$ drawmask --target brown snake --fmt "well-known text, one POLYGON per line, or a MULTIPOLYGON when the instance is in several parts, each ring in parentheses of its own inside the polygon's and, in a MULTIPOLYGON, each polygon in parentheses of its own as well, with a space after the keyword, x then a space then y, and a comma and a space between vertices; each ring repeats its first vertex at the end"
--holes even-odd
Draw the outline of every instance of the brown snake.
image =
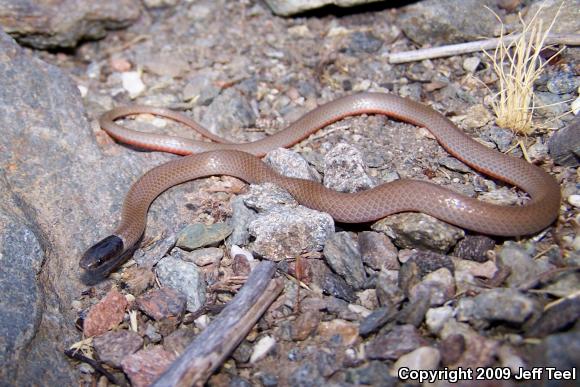
POLYGON ((472 139, 441 114, 422 104, 390 94, 362 93, 341 98, 321 106, 305 115, 284 130, 256 142, 240 144, 227 143, 185 116, 167 109, 138 106, 116 108, 104 114, 100 120, 100 125, 107 133, 120 142, 147 149, 171 152, 188 156, 171 161, 148 171, 130 189, 125 199, 120 224, 113 234, 94 245, 85 253, 80 262, 81 267, 90 271, 111 271, 123 262, 135 249, 144 233, 149 206, 156 197, 170 187, 193 179, 214 175, 231 175, 251 183, 271 182, 285 188, 303 205, 329 213, 337 222, 356 223, 373 221, 398 212, 411 211, 426 213, 446 222, 477 232, 501 236, 516 236, 537 232, 550 225, 557 217, 561 196, 559 186, 555 179, 537 166, 490 149, 472 139), (321 128, 348 116, 361 114, 382 114, 428 129, 448 152, 471 167, 483 173, 518 187, 530 195, 531 199, 523 206, 500 206, 473 199, 427 182, 411 180, 397 180, 359 193, 343 193, 330 190, 313 181, 284 177, 275 172, 258 158, 272 149, 291 146, 321 128), (141 113, 147 113, 170 118, 191 127, 207 137, 222 143, 201 142, 170 136, 137 132, 115 124, 115 119, 141 113))

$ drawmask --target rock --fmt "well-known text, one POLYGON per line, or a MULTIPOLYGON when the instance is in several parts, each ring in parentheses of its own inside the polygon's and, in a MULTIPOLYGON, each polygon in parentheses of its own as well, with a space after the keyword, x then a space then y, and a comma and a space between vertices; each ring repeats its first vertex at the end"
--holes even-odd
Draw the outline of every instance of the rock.
POLYGON ((140 351, 126 357, 122 362, 122 366, 123 370, 127 375, 131 381, 132 386, 139 387, 143 387, 151 385, 165 370, 167 370, 175 358, 175 355, 166 351, 159 346, 155 346, 140 351))
POLYGON ((571 0, 563 3, 556 0, 549 0, 544 2, 536 3, 531 4, 524 19, 524 23, 529 23, 532 18, 537 14, 537 18, 542 21, 544 26, 549 26, 558 14, 557 20, 554 24, 550 32, 563 34, 568 33, 573 34, 578 33, 578 20, 580 16, 580 0, 571 0))
POLYGON ((351 34, 350 41, 346 49, 346 52, 352 55, 355 55, 359 53, 364 53, 371 54, 376 52, 380 50, 384 42, 379 38, 375 35, 370 32, 356 31, 351 34))
POLYGON ((96 304, 91 307, 83 324, 83 332, 86 337, 89 337, 101 334, 118 325, 123 319, 128 303, 125 297, 114 288, 109 291, 105 297, 96 304))
POLYGON ((481 336, 467 325, 463 323, 459 323, 450 318, 443 328, 440 335, 443 339, 440 346, 441 358, 441 363, 446 366, 455 367, 484 367, 489 366, 494 363, 499 345, 497 341, 481 336), (448 340, 452 340, 453 346, 446 345, 448 340))
POLYGON ((580 165, 580 117, 576 117, 568 126, 557 131, 550 139, 548 144, 550 155, 556 164, 565 166, 576 167, 580 165))
POLYGON ((169 288, 153 289, 137 299, 136 302, 139 309, 152 318, 157 321, 167 320, 171 320, 175 321, 175 326, 177 326, 181 320, 184 314, 187 301, 185 296, 176 290, 169 288))
POLYGON ((374 186, 372 181, 365 171, 366 168, 361 154, 359 150, 352 146, 344 143, 340 143, 334 147, 325 155, 324 164, 324 186, 330 189, 341 192, 356 192, 368 189, 374 186))
POLYGON ((483 292, 472 298, 463 298, 459 300, 457 315, 459 321, 484 320, 491 322, 505 322, 513 324, 521 325, 535 314, 539 314, 541 308, 536 301, 526 296, 519 291, 512 289, 497 288, 483 292))
POLYGON ((316 329, 320 321, 320 314, 315 311, 309 310, 300 314, 292 324, 291 332, 292 340, 297 341, 301 341, 307 339, 316 329))
POLYGON ((400 265, 397 259, 397 249, 386 235, 380 233, 367 231, 364 231, 358 234, 358 243, 363 263, 374 270, 379 270, 383 269, 390 270, 397 270, 400 266, 400 265))
POLYGON ((410 325, 404 325, 400 326, 395 326, 391 331, 386 333, 382 332, 378 334, 373 340, 366 344, 365 348, 368 359, 390 360, 395 360, 401 357, 401 356, 427 344, 427 341, 422 337, 414 326, 410 325))
POLYGON ((493 120, 495 118, 490 111, 482 104, 471 105, 467 110, 462 122, 465 127, 472 129, 477 129, 483 127, 493 120))
POLYGON ((266 0, 266 2, 271 9, 276 15, 283 16, 289 16, 301 13, 310 10, 316 9, 328 5, 335 5, 341 7, 349 7, 357 5, 375 2, 381 0, 266 0))
POLYGON ((403 301, 404 295, 401 289, 398 285, 399 281, 399 272, 396 270, 384 270, 379 273, 377 280, 377 296, 380 305, 390 307, 395 307, 403 301))
POLYGON ((424 298, 431 301, 426 304, 432 307, 439 306, 452 299, 455 295, 455 283, 454 278, 450 271, 446 268, 441 268, 424 276, 422 281, 410 289, 409 294, 411 302, 415 302, 424 298))
POLYGON ((580 208, 580 195, 574 194, 576 195, 572 195, 568 196, 567 201, 568 203, 577 208, 580 208))
POLYGON ((196 104, 206 106, 210 104, 214 99, 219 94, 220 90, 209 77, 203 74, 198 74, 189 79, 183 90, 183 101, 195 101, 196 104))
POLYGON ((445 253, 457 243, 457 241, 465 236, 464 230, 443 222, 431 216, 420 213, 402 213, 389 216, 375 223, 370 227, 374 230, 383 232, 392 239, 397 246, 401 248, 420 248, 445 253))
POLYGON ((213 133, 225 138, 227 138, 232 128, 239 128, 251 126, 255 124, 256 116, 246 97, 245 97, 238 91, 232 88, 229 88, 225 90, 212 101, 202 119, 201 124, 213 133))
POLYGON ((399 369, 404 368, 417 371, 430 370, 434 370, 438 368, 441 356, 437 349, 430 347, 420 347, 413 351, 401 356, 395 363, 391 371, 391 376, 397 376, 399 369))
POLYGON ((358 325, 350 322, 339 319, 335 319, 330 321, 324 321, 319 324, 317 332, 323 340, 330 342, 334 342, 337 344, 348 347, 356 344, 358 340, 358 325))
POLYGON ((321 251, 326 240, 334 230, 334 222, 331 216, 302 206, 292 208, 278 207, 260 216, 251 223, 249 229, 251 235, 255 237, 252 248, 255 253, 263 257, 276 261, 288 258, 293 258, 306 252, 321 251))
POLYGON ((236 196, 231 202, 232 214, 229 223, 232 228, 232 232, 228 238, 228 244, 244 246, 249 242, 250 236, 248 229, 249 225, 256 217, 256 213, 248 208, 244 203, 244 198, 241 196, 236 196))
POLYGON ((492 125, 488 130, 484 130, 481 135, 482 139, 490 141, 497 145, 498 149, 502 152, 506 152, 512 145, 514 139, 514 135, 513 131, 492 125))
POLYGON ((130 98, 134 99, 141 95, 145 91, 146 87, 141 78, 141 73, 136 71, 129 71, 121 73, 121 79, 123 88, 128 92, 130 98))
POLYGON ((578 322, 580 318, 580 297, 569 298, 564 299, 560 302, 555 304, 544 312, 540 318, 526 331, 526 336, 531 337, 544 337, 552 333, 568 328, 578 322))
POLYGON ((263 161, 272 167, 275 171, 284 176, 309 180, 319 182, 322 180, 320 174, 312 167, 308 163, 304 158, 294 151, 283 148, 278 148, 267 153, 263 161))
POLYGON ((498 0, 498 7, 507 11, 510 12, 514 11, 522 2, 522 0, 498 0))
POLYGON ((281 206, 289 206, 294 207, 298 206, 298 202, 284 189, 271 183, 264 183, 266 184, 254 185, 250 185, 250 189, 248 193, 242 196, 245 205, 261 213, 265 213, 278 208, 281 206))
POLYGON ((475 73, 480 65, 481 61, 478 57, 469 57, 465 59, 464 60, 462 66, 464 70, 470 73, 475 73))
POLYGON ((433 308, 429 309, 426 314, 426 324, 432 334, 437 335, 441 330, 445 324, 449 319, 453 317, 453 308, 449 306, 441 306, 443 307, 433 308))
POLYGON ((310 362, 304 362, 289 375, 288 381, 290 386, 301 387, 316 385, 324 385, 325 381, 324 377, 320 373, 316 365, 310 362))
POLYGON ((110 331, 98 336, 95 336, 93 340, 93 345, 99 360, 115 368, 121 368, 121 363, 125 357, 134 353, 142 347, 143 343, 142 337, 136 332, 125 330, 119 330, 117 331, 110 331))
POLYGON ((160 343, 162 339, 162 336, 158 330, 157 327, 152 324, 152 323, 148 322, 145 327, 143 334, 151 343, 160 343))
POLYGON ((536 100, 536 104, 534 110, 539 117, 556 119, 566 112, 566 108, 564 102, 563 96, 561 96, 547 92, 535 92, 536 100))
POLYGON ((153 55, 147 55, 138 59, 138 63, 148 72, 161 76, 166 76, 172 78, 177 78, 189 71, 190 67, 188 61, 181 57, 178 53, 173 52, 171 53, 157 53, 153 55))
POLYGON ((397 321, 402 324, 408 324, 413 326, 417 328, 421 325, 425 317, 427 310, 429 309, 431 296, 430 293, 430 289, 426 288, 425 287, 426 291, 423 290, 424 296, 416 298, 407 303, 401 311, 397 317, 397 321))
MULTIPOLYGON (((454 259, 455 271, 456 292, 460 294, 471 291, 478 291, 482 288, 481 279, 492 279, 500 272, 494 261, 489 261, 482 263, 459 259, 454 259)), ((508 267, 504 269, 510 270, 508 267)))
POLYGON ((147 8, 152 9, 157 8, 172 7, 178 4, 179 0, 144 0, 144 3, 147 8))
POLYGON ((579 86, 578 78, 571 73, 563 72, 557 72, 551 76, 546 85, 548 90, 549 91, 554 94, 566 94, 574 92, 579 86))
POLYGON ((456 363, 460 360, 466 349, 466 341, 463 335, 459 334, 451 334, 441 341, 439 346, 440 354, 440 360, 442 365, 446 366, 451 365, 456 363))
POLYGON ((155 280, 154 274, 150 268, 144 268, 136 266, 133 266, 123 271, 122 275, 122 279, 124 284, 126 288, 132 296, 137 296, 141 294, 151 286, 154 284, 155 280))
POLYGON ((238 254, 233 256, 232 269, 235 276, 248 276, 251 271, 251 265, 246 255, 238 254))
POLYGON ((387 307, 382 307, 375 310, 361 321, 359 328, 359 335, 363 337, 369 336, 371 334, 376 332, 388 323, 394 320, 397 311, 395 309, 387 307))
POLYGON ((340 232, 332 235, 328 238, 324 247, 323 253, 326 260, 332 270, 339 275, 344 278, 346 282, 357 290, 363 288, 367 280, 357 242, 353 240, 349 233, 345 232, 340 232))
POLYGON ((276 340, 270 336, 263 336, 255 345, 252 354, 250 358, 250 363, 255 363, 267 356, 274 348, 276 344, 276 340))
POLYGON ((517 287, 533 278, 541 273, 550 269, 547 265, 533 259, 534 251, 532 247, 525 247, 512 242, 506 242, 499 251, 497 255, 499 264, 507 266, 511 269, 511 273, 505 282, 511 287, 517 287))
POLYGON ((74 0, 45 0, 23 2, 18 0, 5 0, 0 5, 0 24, 5 32, 13 36, 22 44, 31 46, 40 49, 45 49, 62 47, 67 48, 75 47, 82 40, 94 40, 103 38, 108 30, 123 28, 128 26, 138 19, 140 12, 138 3, 131 0, 123 0, 119 1, 107 0, 96 3, 74 0))
POLYGON ((452 274, 454 271, 454 265, 452 259, 448 256, 426 251, 417 251, 412 254, 411 258, 404 263, 401 268, 398 279, 400 288, 407 294, 409 294, 410 290, 422 280, 425 275, 446 267, 452 274))
POLYGON ((404 12, 398 16, 398 23, 407 37, 420 44, 445 42, 449 44, 475 40, 483 36, 492 36, 497 23, 494 14, 483 7, 494 8, 496 0, 465 0, 460 3, 453 0, 428 0, 405 7, 404 12))
POLYGON ((189 344, 192 342, 196 335, 194 331, 190 329, 178 329, 163 338, 163 345, 166 350, 177 355, 181 355, 189 344))
POLYGON ((140 266, 149 268, 152 267, 159 262, 160 259, 167 255, 174 246, 176 242, 177 235, 171 231, 169 235, 154 242, 145 247, 140 248, 134 253, 133 258, 140 266))
POLYGON ((353 385, 358 386, 362 385, 375 386, 392 387, 396 386, 399 379, 389 375, 389 367, 384 362, 378 361, 371 361, 361 367, 353 369, 348 369, 346 377, 346 385, 353 385))
POLYGON ((186 227, 178 234, 177 239, 176 246, 186 250, 193 250, 198 248, 217 244, 223 241, 226 237, 230 235, 233 230, 227 223, 218 223, 210 225, 205 225, 200 223, 196 223, 186 227))
POLYGON ((164 286, 171 288, 186 296, 187 302, 187 310, 191 312, 197 311, 205 302, 206 291, 203 277, 196 265, 182 260, 173 256, 169 256, 161 260, 156 267, 156 272, 160 282, 164 286))
POLYGON ((218 264, 224 255, 224 252, 221 248, 211 247, 201 249, 182 254, 182 258, 186 261, 192 262, 199 266, 205 266, 213 264, 218 264))
POLYGON ((247 341, 243 341, 240 344, 235 350, 232 355, 235 361, 239 364, 244 364, 249 362, 252 354, 252 344, 247 341))
MULTIPOLYGON (((534 366, 543 366, 554 367, 559 370, 570 370, 573 368, 577 368, 580 363, 580 332, 576 331, 551 335, 544 339, 542 343, 533 349, 538 353, 543 355, 534 366)), ((548 385, 553 386, 561 385, 559 381, 548 385)), ((571 381, 571 387, 577 382, 571 381)))
POLYGON ((464 239, 460 240, 454 249, 452 255, 462 259, 475 261, 478 262, 484 262, 488 260, 486 252, 495 248, 495 241, 487 236, 479 235, 467 235, 464 239))
POLYGON ((312 283, 317 285, 325 293, 349 302, 354 302, 356 299, 356 295, 354 289, 347 284, 345 280, 330 271, 324 263, 316 260, 313 260, 309 262, 312 274, 312 283))

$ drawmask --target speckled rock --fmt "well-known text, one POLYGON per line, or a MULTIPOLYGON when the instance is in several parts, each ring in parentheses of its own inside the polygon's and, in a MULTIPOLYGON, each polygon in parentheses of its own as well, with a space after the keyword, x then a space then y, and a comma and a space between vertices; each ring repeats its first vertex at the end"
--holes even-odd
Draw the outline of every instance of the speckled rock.
POLYGON ((448 256, 426 251, 418 251, 412 253, 411 257, 402 265, 399 274, 398 281, 401 288, 408 294, 412 288, 422 281, 425 276, 442 268, 445 268, 454 274, 454 267, 453 260, 448 256))
POLYGON ((256 118, 255 114, 249 103, 247 98, 234 88, 230 88, 225 90, 212 101, 202 119, 200 123, 213 133, 225 138, 227 138, 228 132, 233 128, 237 128, 248 127, 254 125, 256 118))
POLYGON ((125 297, 116 288, 112 288, 107 294, 107 295, 96 304, 91 307, 84 321, 83 328, 83 332, 87 338, 88 337, 99 335, 120 324, 123 319, 128 303, 125 297))
POLYGON ((475 319, 482 319, 491 322, 505 322, 515 324, 521 324, 528 320, 534 314, 538 315, 540 311, 540 306, 535 300, 514 289, 497 288, 483 292, 472 298, 462 298, 459 302, 457 312, 459 321, 469 321, 475 319))
POLYGON ((288 177, 298 178, 320 182, 322 180, 320 174, 311 166, 308 163, 304 158, 294 151, 283 148, 278 148, 267 153, 263 161, 272 167, 277 172, 288 177))
POLYGON ((496 0, 467 0, 460 3, 453 0, 427 0, 405 7, 405 12, 399 16, 399 24, 407 36, 414 41, 421 44, 432 42, 443 41, 450 43, 457 43, 479 39, 482 36, 491 36, 497 22, 493 14, 483 7, 495 8, 496 0))
POLYGON ((379 273, 376 284, 377 288, 376 287, 377 297, 381 306, 395 307, 400 304, 405 297, 403 292, 399 286, 399 270, 384 270, 379 273))
POLYGON ((353 239, 349 233, 343 232, 332 234, 327 240, 324 247, 323 252, 326 261, 334 272, 338 274, 345 279, 347 283, 356 289, 360 289, 365 285, 367 278, 363 265, 361 256, 358 247, 358 243, 353 239))
POLYGON ((327 265, 320 261, 314 260, 308 263, 311 269, 312 284, 318 286, 324 293, 349 302, 354 302, 356 299, 356 295, 354 289, 349 285, 346 282, 343 278, 331 272, 327 265))
POLYGON ((499 251, 497 255, 500 264, 510 267, 511 273, 505 282, 511 287, 515 287, 519 286, 533 278, 539 274, 548 270, 553 267, 544 261, 534 260, 533 256, 535 253, 533 247, 521 245, 511 242, 506 242, 499 251))
POLYGON ((340 143, 333 148, 325 155, 324 174, 324 186, 333 190, 341 192, 356 192, 368 189, 374 186, 372 179, 367 175, 365 165, 359 150, 352 146, 344 143, 340 143))
POLYGON ((188 226, 181 230, 177 237, 176 246, 186 250, 193 250, 202 247, 214 245, 221 242, 230 235, 233 230, 227 223, 218 223, 210 225, 200 224, 202 223, 197 223, 188 226))
POLYGON ((232 232, 228 238, 228 244, 235 245, 245 245, 249 242, 250 236, 248 229, 249 225, 256 217, 256 213, 247 207, 244 202, 244 198, 241 196, 237 196, 231 201, 232 215, 229 221, 229 223, 232 228, 232 232))
POLYGON ((402 213, 389 216, 371 225, 373 230, 383 232, 390 237, 397 246, 401 248, 420 248, 445 253, 456 244, 459 239, 463 238, 465 234, 463 230, 443 222, 431 216, 419 213, 402 213))
POLYGON ((160 346, 155 346, 140 351, 128 356, 123 360, 122 365, 123 370, 129 377, 133 386, 139 387, 143 387, 151 385, 171 364, 175 357, 175 355, 166 351, 160 346))
POLYGON ((399 269, 400 265, 397 259, 397 255, 398 251, 388 237, 381 233, 366 231, 364 231, 358 234, 358 242, 363 262, 367 266, 375 270, 380 270, 383 268, 389 270, 394 270, 399 269))
POLYGON ((182 254, 182 258, 186 261, 192 262, 199 266, 206 266, 212 264, 217 264, 221 260, 224 255, 223 249, 215 247, 210 247, 196 250, 182 254))
POLYGON ((432 307, 441 305, 451 299, 455 296, 455 282, 454 277, 447 268, 441 268, 424 276, 423 280, 409 290, 410 300, 415 301, 424 297, 427 296, 430 301, 428 304, 432 307))
POLYGON ((495 246, 495 241, 487 236, 479 235, 467 235, 465 238, 458 242, 453 251, 453 256, 464 259, 479 262, 484 262, 488 260, 486 253, 490 250, 493 250, 495 246))
POLYGON ((156 267, 156 272, 160 282, 164 286, 172 288, 185 295, 187 299, 187 310, 191 312, 195 312, 205 303, 206 291, 203 276, 196 265, 182 260, 172 255, 161 260, 156 267))

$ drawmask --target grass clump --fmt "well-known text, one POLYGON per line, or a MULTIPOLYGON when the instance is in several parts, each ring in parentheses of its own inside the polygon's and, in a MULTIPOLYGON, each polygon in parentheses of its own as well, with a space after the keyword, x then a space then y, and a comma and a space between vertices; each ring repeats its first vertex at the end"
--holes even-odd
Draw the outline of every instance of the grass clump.
POLYGON ((544 7, 542 5, 530 20, 526 22, 520 17, 522 28, 521 34, 515 36, 515 39, 506 39, 514 35, 505 35, 503 23, 502 23, 499 43, 491 56, 487 51, 487 56, 491 59, 495 73, 498 77, 498 91, 492 102, 492 107, 496 117, 496 123, 500 126, 525 135, 531 134, 534 130, 532 120, 534 108, 534 83, 541 75, 545 66, 549 61, 543 61, 540 54, 543 49, 547 37, 556 20, 561 8, 557 12, 555 17, 547 28, 543 29, 543 22, 538 16, 544 7))

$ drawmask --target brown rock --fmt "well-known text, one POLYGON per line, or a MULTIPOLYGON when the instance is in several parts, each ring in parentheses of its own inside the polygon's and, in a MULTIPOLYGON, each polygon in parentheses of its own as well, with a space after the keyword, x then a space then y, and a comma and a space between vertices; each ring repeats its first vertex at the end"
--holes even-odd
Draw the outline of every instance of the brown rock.
POLYGON ((172 363, 176 356, 171 353, 166 351, 161 346, 156 346, 156 347, 145 349, 128 356, 122 361, 122 366, 123 370, 130 379, 133 387, 143 387, 148 386, 154 382, 172 363))
POLYGON ((451 335, 440 342, 439 348, 441 356, 441 363, 446 366, 456 363, 461 357, 466 348, 466 344, 464 336, 459 334, 454 334, 456 335, 451 335))
POLYGON ((326 340, 331 340, 331 338, 337 335, 341 337, 343 346, 351 346, 355 344, 359 338, 358 333, 358 325, 344 320, 338 319, 334 320, 320 323, 318 327, 318 333, 326 340))
POLYGON ((137 299, 137 304, 140 310, 155 320, 158 321, 165 319, 176 319, 180 320, 185 312, 186 300, 185 296, 173 289, 169 288, 163 288, 150 291, 137 299))
POLYGON ((190 329, 178 329, 173 332, 164 338, 163 343, 165 348, 169 351, 179 356, 192 341, 195 336, 194 331, 190 329))
POLYGON ((308 310, 299 315, 297 319, 294 322, 291 329, 291 336, 294 341, 300 341, 304 340, 310 336, 316 329, 320 321, 320 316, 318 312, 312 310, 308 310))
POLYGON ((128 305, 126 298, 113 287, 101 301, 91 307, 83 325, 83 331, 85 336, 89 337, 101 334, 118 325, 123 319, 125 311, 128 305))
POLYGON ((379 333, 375 339, 366 345, 366 354, 369 359, 394 360, 407 353, 412 351, 421 346, 429 345, 427 340, 421 337, 417 329, 411 325, 404 325, 400 326, 395 326, 390 332, 384 333, 379 333))
POLYGON ((397 255, 398 251, 389 238, 385 235, 381 233, 365 231, 358 235, 358 243, 364 264, 375 270, 380 270, 384 268, 388 270, 395 270, 399 269, 400 265, 397 259, 397 255))
POLYGON ((117 368, 121 368, 121 363, 125 357, 135 352, 141 348, 143 344, 143 340, 141 336, 135 332, 126 330, 115 331, 107 332, 94 338, 93 343, 94 348, 100 360, 113 367, 117 368))
POLYGON ((151 269, 143 267, 136 266, 132 266, 124 271, 122 274, 122 279, 126 285, 129 292, 135 296, 137 296, 141 294, 154 283, 154 275, 151 269))
POLYGON ((488 260, 486 253, 489 250, 493 250, 495 246, 495 241, 487 236, 476 235, 476 236, 469 235, 457 243, 451 255, 464 259, 480 262, 484 262, 488 260))

